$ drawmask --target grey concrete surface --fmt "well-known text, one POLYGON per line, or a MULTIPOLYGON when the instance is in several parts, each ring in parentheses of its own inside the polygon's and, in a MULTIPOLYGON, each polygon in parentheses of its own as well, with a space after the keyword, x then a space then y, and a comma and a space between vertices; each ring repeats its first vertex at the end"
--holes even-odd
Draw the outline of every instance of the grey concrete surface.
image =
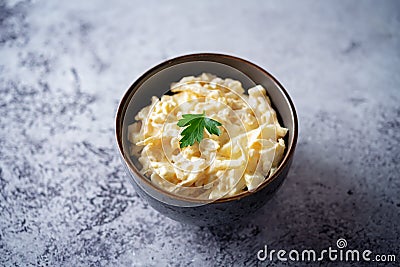
POLYGON ((313 249, 317 251, 336 246, 338 238, 346 239, 348 249, 371 250, 374 254, 395 254, 400 263, 400 30, 400 1, 77 1, 0 1, 0 266, 267 266, 385 266, 377 263, 328 261, 316 262, 283 262, 277 259, 261 262, 256 253, 266 245, 271 249, 313 249), (168 58, 193 52, 221 52, 243 57, 260 65, 274 74, 289 91, 298 110, 300 126, 299 142, 291 172, 281 190, 257 215, 238 225, 207 228, 183 225, 158 214, 137 196, 127 179, 114 144, 114 116, 119 99, 130 84, 147 69, 168 58))

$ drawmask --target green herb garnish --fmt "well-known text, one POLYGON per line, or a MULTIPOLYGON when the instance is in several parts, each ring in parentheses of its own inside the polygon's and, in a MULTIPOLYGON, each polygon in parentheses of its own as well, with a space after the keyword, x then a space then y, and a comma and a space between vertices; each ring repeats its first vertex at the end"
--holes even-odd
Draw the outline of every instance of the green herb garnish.
POLYGON ((215 120, 206 117, 204 110, 202 114, 186 114, 182 115, 182 119, 179 120, 177 125, 180 127, 187 127, 181 133, 182 137, 180 141, 180 147, 182 148, 193 145, 196 140, 199 144, 204 136, 204 129, 205 127, 210 134, 214 134, 218 136, 220 135, 220 131, 218 127, 222 125, 221 123, 215 120))

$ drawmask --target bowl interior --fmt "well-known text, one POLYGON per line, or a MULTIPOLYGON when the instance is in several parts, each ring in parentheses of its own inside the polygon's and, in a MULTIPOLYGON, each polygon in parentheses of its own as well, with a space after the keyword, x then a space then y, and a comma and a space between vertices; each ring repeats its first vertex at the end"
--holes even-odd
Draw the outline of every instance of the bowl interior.
POLYGON ((123 116, 121 128, 122 132, 122 152, 125 159, 139 171, 141 167, 136 158, 129 155, 129 148, 130 144, 127 138, 127 129, 130 124, 134 122, 135 115, 144 107, 150 105, 152 96, 160 97, 170 89, 170 84, 179 81, 182 77, 189 76, 197 76, 204 72, 213 74, 223 78, 231 78, 241 82, 245 90, 259 84, 265 88, 272 102, 274 108, 277 112, 284 127, 289 129, 288 135, 285 141, 287 144, 286 154, 282 160, 281 165, 285 162, 288 152, 292 147, 296 129, 294 108, 286 92, 274 78, 258 67, 246 61, 231 57, 210 55, 209 57, 191 58, 182 58, 179 60, 173 60, 157 66, 143 75, 140 79, 136 81, 128 91, 121 104, 121 108, 126 111, 119 114, 123 116))

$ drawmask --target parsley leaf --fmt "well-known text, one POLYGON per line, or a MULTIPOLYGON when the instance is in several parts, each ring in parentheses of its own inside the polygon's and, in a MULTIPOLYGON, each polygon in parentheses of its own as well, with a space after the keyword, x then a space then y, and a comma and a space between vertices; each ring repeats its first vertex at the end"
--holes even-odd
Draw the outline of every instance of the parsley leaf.
POLYGON ((196 141, 200 143, 204 136, 204 127, 211 134, 220 135, 220 131, 218 127, 222 125, 221 123, 215 120, 206 117, 204 110, 202 114, 186 114, 182 115, 182 119, 179 120, 177 125, 180 127, 187 127, 181 132, 182 137, 180 141, 180 147, 182 148, 193 145, 196 141))

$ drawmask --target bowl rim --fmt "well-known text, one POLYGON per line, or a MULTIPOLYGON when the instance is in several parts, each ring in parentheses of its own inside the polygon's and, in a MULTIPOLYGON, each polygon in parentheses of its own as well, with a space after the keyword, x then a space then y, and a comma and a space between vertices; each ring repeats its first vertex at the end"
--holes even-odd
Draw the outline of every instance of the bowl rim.
POLYGON ((297 142, 298 136, 298 122, 297 113, 293 102, 289 94, 280 82, 271 74, 259 66, 247 60, 235 56, 218 53, 194 53, 180 56, 169 59, 151 68, 134 81, 125 92, 119 103, 115 119, 115 134, 119 152, 125 164, 132 172, 149 186, 162 194, 172 198, 193 203, 204 203, 208 204, 234 201, 254 194, 264 188, 278 177, 290 162, 293 156, 297 142), (149 179, 142 175, 138 169, 131 162, 127 157, 127 152, 125 154, 122 142, 123 122, 128 104, 142 84, 152 76, 158 72, 168 67, 187 62, 204 61, 214 62, 224 64, 226 64, 210 58, 224 58, 254 67, 270 78, 276 85, 286 98, 291 112, 293 123, 293 140, 291 144, 288 148, 278 168, 272 176, 267 178, 253 191, 245 191, 235 195, 214 200, 202 200, 178 195, 167 191, 153 184, 149 179))

